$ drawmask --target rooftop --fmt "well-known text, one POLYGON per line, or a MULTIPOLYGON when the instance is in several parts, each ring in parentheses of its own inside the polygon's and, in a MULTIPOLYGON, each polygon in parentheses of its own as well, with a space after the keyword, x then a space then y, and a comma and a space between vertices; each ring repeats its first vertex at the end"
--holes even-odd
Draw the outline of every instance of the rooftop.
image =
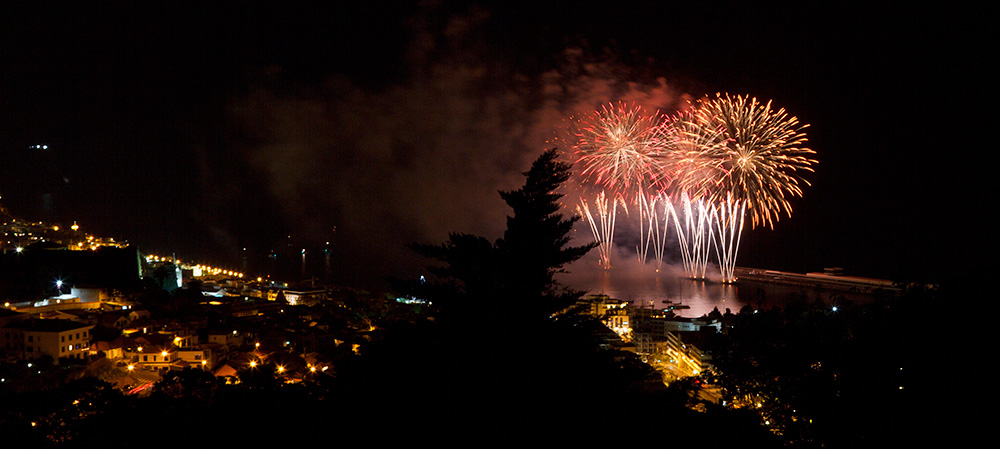
POLYGON ((79 329, 90 328, 94 326, 81 322, 63 319, 27 319, 16 323, 12 323, 9 327, 19 328, 25 331, 48 332, 62 332, 79 329))

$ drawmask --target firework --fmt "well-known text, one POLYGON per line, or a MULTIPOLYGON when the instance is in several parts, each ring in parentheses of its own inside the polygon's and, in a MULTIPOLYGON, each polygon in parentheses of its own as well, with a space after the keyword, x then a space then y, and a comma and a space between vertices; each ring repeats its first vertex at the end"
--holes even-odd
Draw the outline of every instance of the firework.
POLYGON ((684 194, 689 198, 711 197, 718 187, 725 173, 719 158, 713 156, 724 151, 727 141, 722 128, 714 125, 711 120, 707 120, 709 112, 701 109, 694 109, 677 114, 666 121, 663 128, 664 149, 662 169, 658 173, 660 177, 653 183, 669 196, 679 198, 684 194))
POLYGON ((702 100, 684 124, 687 135, 724 143, 705 146, 698 158, 701 177, 689 183, 707 196, 713 204, 712 215, 717 223, 718 238, 714 242, 724 283, 735 281, 734 270, 745 214, 749 212, 752 226, 763 225, 773 226, 783 212, 790 216, 792 209, 787 197, 802 196, 801 184, 809 185, 800 172, 813 171, 811 165, 817 162, 810 158, 814 151, 804 147, 806 137, 803 131, 808 125, 800 125, 796 117, 788 115, 784 109, 773 110, 770 101, 762 105, 755 98, 717 94, 716 98, 702 100))
MULTIPOLYGON (((602 189, 596 205, 605 204, 596 221, 583 200, 580 212, 589 222, 597 240, 603 245, 613 240, 615 217, 619 201, 624 206, 626 200, 635 203, 640 223, 640 242, 636 248, 639 259, 644 263, 656 220, 650 208, 650 197, 651 182, 662 177, 659 173, 663 168, 663 129, 662 120, 659 114, 648 114, 639 106, 631 107, 621 102, 617 105, 606 105, 583 120, 576 131, 574 150, 577 157, 576 163, 585 184, 596 186, 602 189), (612 199, 605 197, 609 191, 612 199)), ((601 251, 601 264, 609 268, 610 248, 601 251)))
MULTIPOLYGON (((661 189, 659 195, 665 211, 662 215, 664 238, 669 222, 673 222, 684 269, 689 277, 702 280, 706 273, 713 236, 712 232, 711 211, 706 199, 712 197, 723 172, 716 158, 709 157, 727 143, 721 129, 702 126, 698 119, 699 110, 693 109, 677 113, 665 121, 663 132, 665 150, 663 168, 659 173, 660 178, 652 183, 661 189)), ((658 264, 662 264, 662 251, 658 256, 658 264)))
POLYGON ((811 165, 817 162, 809 157, 816 152, 803 146, 807 140, 803 130, 809 125, 800 125, 796 117, 788 115, 784 109, 773 110, 770 101, 763 105, 754 98, 716 94, 717 98, 701 100, 689 124, 694 134, 707 135, 720 132, 726 144, 706 146, 703 156, 713 162, 707 164, 710 179, 700 184, 712 186, 710 194, 718 201, 725 201, 730 195, 734 201, 744 202, 753 226, 768 224, 771 228, 782 212, 790 216, 792 209, 787 197, 802 195, 801 184, 810 185, 800 174, 804 171, 813 171, 811 165))
POLYGON ((661 177, 658 173, 663 169, 664 157, 664 128, 659 114, 648 114, 639 106, 629 108, 625 103, 604 106, 582 122, 576 133, 575 151, 580 172, 585 182, 601 186, 615 196, 622 196, 630 201, 650 187, 650 182, 661 177))
POLYGON ((636 250, 640 262, 645 263, 651 246, 660 267, 669 222, 674 223, 685 269, 691 277, 704 278, 711 248, 715 249, 724 282, 734 281, 735 262, 746 214, 753 227, 765 224, 772 227, 782 214, 791 215, 790 197, 802 196, 802 186, 810 184, 801 176, 817 162, 809 157, 816 152, 803 146, 806 142, 803 126, 783 109, 773 110, 770 102, 763 104, 750 97, 717 94, 715 98, 702 99, 689 110, 668 118, 645 113, 640 107, 628 107, 623 103, 603 107, 585 120, 576 132, 574 150, 584 183, 602 189, 595 203, 598 212, 596 217, 582 198, 578 211, 590 224, 596 240, 601 243, 601 265, 609 267, 617 206, 627 201, 637 205, 640 238, 636 250))

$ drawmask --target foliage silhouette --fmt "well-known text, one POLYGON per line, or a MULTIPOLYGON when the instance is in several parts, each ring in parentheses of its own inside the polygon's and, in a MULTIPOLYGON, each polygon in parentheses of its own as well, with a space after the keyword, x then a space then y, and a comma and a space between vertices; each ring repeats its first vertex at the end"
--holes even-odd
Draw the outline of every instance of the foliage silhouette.
POLYGON ((552 313, 573 302, 581 293, 562 288, 554 279, 555 274, 563 271, 566 265, 580 258, 596 245, 569 246, 571 229, 580 218, 575 215, 568 218, 561 214, 559 187, 570 177, 570 165, 558 160, 560 153, 554 147, 539 156, 525 174, 526 182, 520 189, 499 192, 502 199, 511 207, 513 214, 507 217, 507 228, 503 237, 492 243, 484 237, 458 233, 451 234, 448 241, 438 245, 418 244, 409 245, 418 253, 441 264, 427 269, 438 278, 436 283, 423 287, 422 291, 437 300, 446 313, 456 313, 466 317, 487 312, 504 320, 523 318, 546 318, 552 313))

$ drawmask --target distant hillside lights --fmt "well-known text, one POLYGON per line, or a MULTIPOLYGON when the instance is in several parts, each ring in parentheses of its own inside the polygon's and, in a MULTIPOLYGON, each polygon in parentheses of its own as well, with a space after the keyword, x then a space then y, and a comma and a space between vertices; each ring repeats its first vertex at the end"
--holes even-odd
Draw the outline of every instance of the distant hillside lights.
POLYGON ((101 247, 110 246, 124 249, 130 245, 126 242, 117 241, 113 238, 103 238, 80 232, 80 226, 76 221, 68 228, 55 224, 25 221, 13 218, 8 222, 0 223, 0 234, 2 238, 0 242, 0 247, 4 247, 4 251, 10 249, 20 252, 31 244, 42 242, 50 242, 60 245, 64 245, 66 249, 79 251, 96 250, 101 247))

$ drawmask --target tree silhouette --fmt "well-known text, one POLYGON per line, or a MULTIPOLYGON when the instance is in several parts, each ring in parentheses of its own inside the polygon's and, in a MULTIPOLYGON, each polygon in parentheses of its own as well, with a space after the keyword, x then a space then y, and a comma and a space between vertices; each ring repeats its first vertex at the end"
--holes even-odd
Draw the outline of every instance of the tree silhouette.
POLYGON ((560 287, 554 278, 555 274, 564 271, 564 266, 582 257, 596 245, 569 246, 571 231, 579 216, 564 217, 559 200, 563 195, 556 190, 570 177, 570 165, 558 160, 559 152, 554 148, 546 151, 535 160, 529 171, 525 172, 526 182, 520 189, 499 192, 502 199, 511 207, 513 214, 507 217, 507 228, 502 238, 493 243, 483 237, 467 234, 452 234, 447 242, 437 245, 415 244, 409 246, 418 253, 443 264, 427 268, 439 279, 425 291, 452 310, 480 310, 484 307, 490 308, 493 301, 505 301, 499 310, 509 310, 519 315, 546 316, 576 298, 579 293, 560 287))
POLYGON ((596 243, 580 246, 569 246, 571 230, 580 217, 572 214, 568 219, 560 213, 561 206, 559 200, 564 195, 556 191, 570 176, 570 164, 558 161, 559 152, 553 148, 543 153, 526 173, 526 183, 521 189, 499 193, 501 197, 513 210, 513 215, 507 217, 507 228, 502 239, 498 240, 496 245, 500 252, 502 260, 501 265, 508 296, 516 299, 525 300, 544 308, 542 312, 551 313, 578 297, 577 292, 560 289, 554 278, 555 273, 564 272, 564 266, 584 256, 596 243))

